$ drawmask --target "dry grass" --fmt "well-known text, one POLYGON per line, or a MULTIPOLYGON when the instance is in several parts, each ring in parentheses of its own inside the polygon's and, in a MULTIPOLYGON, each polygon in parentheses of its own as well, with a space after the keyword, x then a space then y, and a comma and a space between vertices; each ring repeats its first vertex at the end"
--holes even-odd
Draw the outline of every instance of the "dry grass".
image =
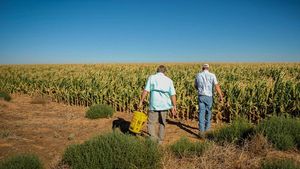
POLYGON ((44 104, 42 105, 50 103, 51 99, 49 97, 45 96, 34 96, 31 101, 30 103, 33 104, 44 104))
POLYGON ((5 99, 0 98, 0 107, 4 108, 8 107, 8 103, 5 101, 3 100, 5 99))
POLYGON ((49 165, 49 169, 71 169, 67 164, 63 164, 62 159, 62 157, 58 155, 56 156, 55 156, 49 165))
POLYGON ((11 103, 14 101, 10 101, 10 102, 3 100, 5 99, 0 98, 0 108, 6 109, 9 110, 13 110, 17 107, 13 104, 15 103, 11 103))
POLYGON ((232 144, 228 144, 228 145, 221 146, 217 145, 213 146, 212 149, 206 152, 203 157, 201 157, 199 162, 198 168, 209 169, 221 168, 224 169, 230 169, 234 168, 239 169, 254 169, 259 168, 260 164, 260 158, 256 157, 252 158, 246 150, 242 147, 236 147, 236 146, 232 144))
POLYGON ((266 137, 265 137, 261 134, 255 134, 252 139, 247 141, 246 141, 245 145, 245 149, 251 154, 249 155, 256 156, 266 156, 268 152, 271 148, 271 144, 268 141, 266 137))
POLYGON ((300 154, 297 150, 287 151, 281 151, 274 149, 264 136, 260 134, 256 134, 251 140, 246 141, 243 146, 237 146, 233 144, 228 143, 223 145, 214 144, 201 156, 195 156, 191 158, 178 158, 167 151, 165 152, 164 163, 164 168, 167 169, 257 169, 261 168, 262 162, 269 159, 290 159, 300 164, 300 154))
POLYGON ((163 168, 166 169, 196 169, 197 167, 196 165, 198 161, 199 157, 192 157, 186 158, 188 157, 177 158, 174 154, 169 151, 166 150, 164 153, 163 160, 163 168))
POLYGON ((228 144, 223 146, 220 146, 215 144, 201 156, 196 156, 192 158, 184 158, 180 159, 167 152, 166 153, 164 161, 164 168, 181 169, 185 168, 192 169, 200 169, 198 168, 205 169, 256 169, 260 168, 261 157, 251 157, 250 153, 245 150, 245 148, 237 147, 232 144, 228 144))
POLYGON ((298 163, 299 165, 300 163, 300 152, 298 151, 281 151, 273 149, 271 149, 266 156, 266 159, 290 159, 298 163))

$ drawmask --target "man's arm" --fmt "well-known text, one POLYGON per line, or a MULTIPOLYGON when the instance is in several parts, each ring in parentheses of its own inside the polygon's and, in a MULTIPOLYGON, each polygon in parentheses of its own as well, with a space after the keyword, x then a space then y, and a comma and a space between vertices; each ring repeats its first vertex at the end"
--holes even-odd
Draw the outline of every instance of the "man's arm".
POLYGON ((173 108, 172 106, 171 112, 173 116, 173 117, 177 117, 177 110, 176 105, 177 107, 176 100, 176 94, 173 82, 172 80, 171 83, 169 90, 169 94, 171 101, 173 108))
POLYGON ((176 103, 176 95, 172 95, 171 97, 171 101, 173 106, 171 110, 173 116, 177 116, 177 112, 176 103))
POLYGON ((139 108, 142 108, 143 104, 144 101, 146 97, 149 92, 147 90, 143 90, 139 104, 139 108))
POLYGON ((223 101, 223 95, 219 84, 216 84, 215 87, 217 92, 219 96, 220 101, 223 101))
POLYGON ((198 89, 198 84, 197 77, 196 77, 194 82, 194 86, 196 89, 197 91, 198 89))
POLYGON ((143 107, 143 103, 147 95, 150 91, 151 76, 149 76, 148 81, 147 79, 146 85, 142 93, 141 98, 139 103, 139 107, 137 108, 142 109, 143 107))

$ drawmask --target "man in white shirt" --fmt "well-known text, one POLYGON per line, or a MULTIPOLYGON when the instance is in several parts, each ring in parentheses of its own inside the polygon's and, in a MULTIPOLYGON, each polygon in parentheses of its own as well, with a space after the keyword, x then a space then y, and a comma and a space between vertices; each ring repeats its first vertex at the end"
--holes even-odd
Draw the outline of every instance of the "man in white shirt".
POLYGON ((148 79, 144 90, 142 94, 141 99, 139 104, 139 108, 141 108, 143 104, 143 102, 149 92, 150 92, 150 110, 148 113, 148 133, 150 134, 150 138, 155 141, 157 141, 161 144, 163 142, 164 136, 164 132, 166 123, 166 119, 168 111, 169 110, 171 109, 172 114, 176 116, 176 98, 175 94, 176 94, 172 80, 164 74, 166 71, 166 67, 162 65, 160 65, 157 69, 157 73, 153 75, 150 75, 148 79), (157 135, 155 131, 155 125, 158 121, 159 123, 159 135, 157 138, 157 135))
POLYGON ((204 132, 206 131, 210 128, 211 122, 210 123, 212 111, 211 113, 211 111, 213 102, 213 91, 214 87, 219 95, 220 102, 221 101, 223 101, 223 98, 221 89, 219 85, 216 77, 214 73, 209 72, 209 65, 205 63, 202 67, 202 72, 201 72, 196 75, 195 82, 195 88, 197 89, 198 93, 199 113, 199 117, 198 115, 199 121, 199 137, 203 138, 204 136, 204 132))

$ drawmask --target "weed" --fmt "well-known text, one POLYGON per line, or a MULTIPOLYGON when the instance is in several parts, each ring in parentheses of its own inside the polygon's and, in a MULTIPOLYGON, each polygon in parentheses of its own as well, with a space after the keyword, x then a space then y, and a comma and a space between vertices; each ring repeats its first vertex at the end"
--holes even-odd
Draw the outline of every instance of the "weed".
POLYGON ((296 164, 296 162, 292 160, 288 159, 270 159, 262 163, 262 167, 260 168, 265 169, 300 169, 300 165, 298 164, 296 164))
POLYGON ((0 91, 0 98, 2 98, 6 101, 10 101, 11 99, 11 98, 10 94, 4 91, 0 91))
POLYGON ((210 144, 206 142, 200 143, 202 142, 194 142, 194 143, 190 141, 185 137, 182 137, 182 138, 170 146, 170 148, 171 152, 175 154, 178 157, 185 157, 200 156, 208 149, 209 145, 210 144))
POLYGON ((226 142, 231 143, 240 143, 242 142, 250 136, 253 132, 253 127, 246 119, 240 118, 238 118, 232 122, 232 124, 225 126, 210 133, 208 133, 208 138, 210 138, 216 141, 217 142, 222 143, 226 142))
POLYGON ((91 106, 87 112, 86 113, 86 117, 90 119, 105 118, 111 117, 112 116, 114 112, 113 108, 107 105, 99 104, 91 106))
POLYGON ((11 132, 7 130, 2 130, 4 131, 0 131, 0 138, 3 138, 1 139, 6 138, 11 135, 11 132))
POLYGON ((282 150, 286 150, 291 149, 298 146, 299 147, 300 120, 296 118, 291 118, 280 116, 281 117, 275 116, 265 120, 257 126, 257 132, 259 132, 266 136, 268 140, 272 142, 277 149, 282 150))
POLYGON ((111 169, 118 168, 129 169, 134 168, 153 169, 161 167, 161 160, 162 154, 160 150, 158 149, 158 145, 150 140, 147 139, 137 138, 133 136, 123 134, 119 132, 110 133, 96 137, 82 144, 78 145, 72 145, 67 148, 63 156, 63 162, 69 165, 74 169, 89 169, 93 168, 104 169, 111 169))
POLYGON ((7 159, 6 159, 0 163, 0 168, 3 169, 43 169, 42 164, 39 159, 36 155, 28 154, 21 154, 23 155, 18 155, 11 157, 7 159))

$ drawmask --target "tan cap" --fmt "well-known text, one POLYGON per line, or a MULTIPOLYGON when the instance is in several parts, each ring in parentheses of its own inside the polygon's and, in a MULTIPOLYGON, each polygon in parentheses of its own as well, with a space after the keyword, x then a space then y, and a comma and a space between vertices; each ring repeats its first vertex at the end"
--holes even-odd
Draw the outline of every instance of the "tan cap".
POLYGON ((203 63, 202 68, 209 68, 209 64, 204 64, 203 63))

